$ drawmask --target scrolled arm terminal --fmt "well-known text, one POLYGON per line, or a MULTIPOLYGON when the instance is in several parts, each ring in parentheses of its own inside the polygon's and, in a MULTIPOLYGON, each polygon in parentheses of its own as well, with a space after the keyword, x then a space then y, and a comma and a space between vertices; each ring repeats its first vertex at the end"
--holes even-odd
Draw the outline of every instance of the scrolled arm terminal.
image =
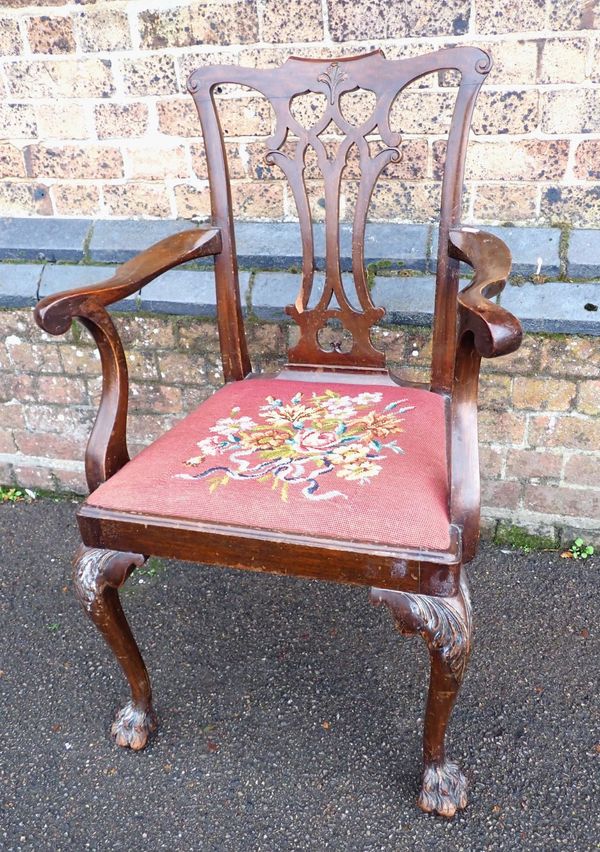
POLYGON ((449 236, 449 252, 452 257, 465 262, 473 268, 475 274, 471 284, 458 294, 459 316, 459 339, 465 331, 473 332, 475 347, 482 357, 496 357, 514 352, 522 342, 522 329, 519 320, 505 309, 490 300, 504 289, 511 267, 511 256, 508 247, 496 236, 475 229, 464 228, 451 230, 449 236))
POLYGON ((34 311, 35 321, 45 331, 54 335, 64 334, 69 329, 74 318, 78 318, 91 333, 100 352, 102 371, 102 392, 98 411, 85 453, 85 468, 88 485, 91 492, 129 461, 126 438, 126 429, 128 398, 128 377, 126 360, 121 340, 106 307, 132 294, 166 271, 188 261, 204 256, 218 254, 221 250, 221 237, 218 228, 190 230, 164 239, 120 266, 112 277, 103 282, 51 295, 39 302, 34 311))

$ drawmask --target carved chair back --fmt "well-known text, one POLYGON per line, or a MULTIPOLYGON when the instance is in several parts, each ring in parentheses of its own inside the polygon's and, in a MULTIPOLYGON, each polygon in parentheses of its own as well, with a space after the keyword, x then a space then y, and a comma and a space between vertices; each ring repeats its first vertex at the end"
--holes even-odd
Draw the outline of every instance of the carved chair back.
POLYGON ((385 166, 400 159, 402 136, 390 128, 390 112, 398 97, 407 86, 425 75, 446 70, 459 71, 460 79, 447 140, 441 196, 432 363, 432 389, 450 390, 455 353, 458 262, 448 256, 448 231, 460 221, 465 153, 471 117, 478 91, 492 64, 488 55, 475 47, 456 47, 409 59, 387 60, 381 51, 333 61, 291 57, 278 69, 256 69, 233 66, 206 66, 190 75, 188 87, 196 103, 204 135, 210 187, 213 224, 221 230, 224 251, 215 258, 221 348, 226 380, 241 378, 251 370, 246 344, 240 302, 228 162, 214 91, 223 84, 238 84, 259 91, 270 103, 275 115, 275 131, 266 141, 265 162, 280 167, 288 180, 297 210, 302 244, 302 279, 296 302, 285 309, 300 327, 299 341, 288 352, 289 365, 385 371, 385 356, 371 341, 370 328, 382 318, 386 310, 373 304, 367 283, 364 248, 366 220, 374 187, 385 166), (319 298, 311 304, 315 267, 313 224, 306 182, 307 163, 311 148, 323 180, 325 219, 325 282, 319 298), (340 262, 340 191, 342 175, 352 158, 357 167, 358 185, 352 225, 352 270, 354 298, 345 291, 340 262), (376 98, 372 111, 355 125, 344 115, 343 96, 364 89, 376 98), (309 93, 326 98, 325 110, 313 125, 306 128, 296 115, 294 100, 309 93), (351 335, 351 343, 344 352, 339 344, 327 347, 320 332, 333 321, 351 335), (321 137, 331 128, 342 138, 334 151, 321 137), (375 133, 381 141, 379 146, 372 144, 375 133))

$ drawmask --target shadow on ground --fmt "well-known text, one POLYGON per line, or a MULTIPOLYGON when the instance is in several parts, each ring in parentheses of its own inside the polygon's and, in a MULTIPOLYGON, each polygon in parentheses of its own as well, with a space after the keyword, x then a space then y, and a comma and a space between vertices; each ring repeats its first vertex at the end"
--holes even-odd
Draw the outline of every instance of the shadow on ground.
POLYGON ((600 798, 600 632, 598 610, 598 562, 578 563, 545 553, 525 556, 485 546, 471 568, 476 625, 475 652, 453 720, 449 753, 465 767, 471 784, 469 809, 451 822, 421 814, 415 806, 420 764, 420 733, 428 662, 422 641, 399 638, 385 611, 368 606, 365 590, 169 562, 132 580, 123 599, 153 678, 161 731, 142 754, 119 750, 106 736, 110 720, 127 692, 115 662, 71 595, 69 561, 78 540, 72 503, 41 502, 0 508, 0 849, 5 850, 343 850, 598 850, 600 798))

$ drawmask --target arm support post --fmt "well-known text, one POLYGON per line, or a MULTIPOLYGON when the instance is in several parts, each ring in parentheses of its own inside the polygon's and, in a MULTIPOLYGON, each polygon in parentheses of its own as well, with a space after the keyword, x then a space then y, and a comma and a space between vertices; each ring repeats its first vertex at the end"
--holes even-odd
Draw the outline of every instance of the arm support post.
POLYGON ((458 332, 452 395, 451 422, 451 519, 463 527, 463 559, 467 563, 475 554, 479 537, 480 505, 480 482, 477 419, 477 401, 481 357, 498 357, 515 351, 522 341, 522 330, 519 321, 505 309, 489 300, 504 289, 511 265, 510 251, 500 239, 492 235, 472 229, 451 229, 449 237, 449 253, 454 258, 468 263, 475 271, 471 284, 458 294, 458 332))

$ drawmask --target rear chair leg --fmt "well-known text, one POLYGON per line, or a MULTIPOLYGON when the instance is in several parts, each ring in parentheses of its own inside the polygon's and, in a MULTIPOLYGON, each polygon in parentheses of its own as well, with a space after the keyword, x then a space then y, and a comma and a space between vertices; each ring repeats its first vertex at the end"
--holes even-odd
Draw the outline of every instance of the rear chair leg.
POLYGON ((114 654, 130 685, 131 699, 117 715, 110 732, 118 745, 138 750, 145 746, 149 734, 157 728, 157 721, 152 705, 151 686, 147 670, 120 603, 118 590, 125 582, 133 570, 145 562, 143 555, 87 547, 82 544, 74 556, 74 579, 75 593, 88 615, 103 635, 114 654))
POLYGON ((431 660, 431 673, 424 727, 424 767, 422 787, 418 803, 422 810, 450 817, 467 805, 467 781, 457 765, 446 760, 444 742, 449 718, 463 679, 471 647, 472 624, 470 598, 465 574, 463 569, 459 593, 453 598, 437 597, 372 588, 370 594, 371 603, 385 603, 391 612, 397 627, 403 635, 420 634, 427 643, 431 660))

